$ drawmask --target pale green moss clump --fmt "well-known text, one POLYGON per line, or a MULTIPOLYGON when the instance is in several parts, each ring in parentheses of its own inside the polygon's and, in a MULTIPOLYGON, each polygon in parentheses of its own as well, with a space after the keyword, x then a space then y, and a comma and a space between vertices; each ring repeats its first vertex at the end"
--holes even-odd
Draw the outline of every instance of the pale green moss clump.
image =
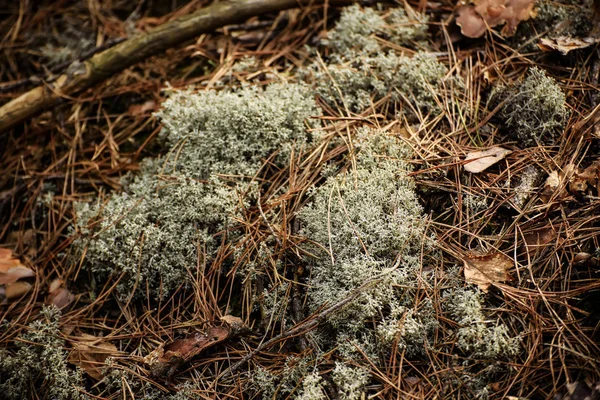
POLYGON ((59 323, 60 311, 53 306, 42 308, 41 314, 42 318, 31 323, 27 331, 15 342, 16 352, 12 354, 5 350, 0 350, 0 392, 5 399, 12 399, 19 400, 36 396, 44 398, 60 400, 73 400, 85 398, 79 393, 82 385, 82 377, 80 372, 67 366, 67 352, 64 348, 65 342, 59 330, 59 323))
POLYGON ((427 17, 407 7, 407 11, 397 8, 391 11, 385 18, 372 8, 362 8, 356 4, 351 6, 344 8, 336 25, 328 34, 327 39, 322 42, 339 55, 357 54, 371 54, 381 50, 380 42, 377 37, 398 45, 406 45, 427 39, 427 17))
POLYGON ((351 400, 358 400, 362 398, 363 389, 368 383, 370 381, 371 375, 368 369, 363 367, 356 367, 344 364, 336 361, 336 365, 332 373, 332 378, 333 382, 337 387, 341 398, 351 400))
POLYGON ((309 88, 298 84, 273 84, 263 90, 255 87, 248 87, 235 91, 204 91, 195 94, 189 91, 175 91, 163 104, 163 109, 157 113, 165 128, 162 133, 173 152, 168 158, 166 173, 177 171, 197 179, 205 179, 212 174, 254 175, 265 159, 276 152, 278 156, 274 161, 280 166, 286 165, 293 147, 300 148, 312 139, 306 128, 317 126, 314 122, 310 123, 310 117, 321 115, 309 88))
POLYGON ((522 82, 500 87, 492 94, 492 102, 494 106, 501 104, 501 110, 498 114, 510 135, 525 145, 552 145, 557 136, 564 128, 569 114, 564 93, 552 78, 547 76, 544 71, 536 67, 532 67, 527 76, 522 82))
POLYGON ((299 216, 304 225, 303 232, 311 242, 316 244, 312 251, 319 255, 313 267, 309 303, 314 311, 325 303, 335 304, 366 281, 377 276, 392 265, 397 256, 402 260, 402 266, 389 274, 387 285, 377 285, 377 289, 366 291, 342 312, 333 315, 329 320, 334 326, 356 324, 355 329, 360 329, 363 320, 374 315, 385 306, 394 302, 393 283, 405 282, 407 278, 406 268, 412 269, 419 265, 418 256, 424 235, 425 221, 412 182, 406 175, 409 167, 405 160, 410 151, 394 137, 362 129, 358 139, 357 169, 330 179, 313 193, 313 202, 303 209, 299 216))
MULTIPOLYGON (((309 310, 315 312, 326 304, 337 304, 366 282, 375 278, 382 278, 377 284, 363 290, 357 298, 335 313, 328 317, 327 335, 321 336, 320 347, 324 353, 336 348, 336 354, 343 359, 362 359, 363 355, 355 349, 360 348, 370 359, 376 360, 379 352, 389 348, 394 338, 402 337, 411 343, 400 340, 401 346, 422 347, 427 326, 435 325, 435 319, 430 310, 408 310, 414 304, 407 288, 417 286, 422 248, 428 249, 432 246, 425 232, 426 222, 414 191, 414 184, 407 174, 411 169, 406 160, 411 153, 410 149, 395 137, 368 129, 360 129, 356 143, 356 167, 329 179, 312 193, 312 202, 299 213, 303 226, 303 234, 309 239, 308 250, 317 256, 313 261, 308 293, 309 310), (407 319, 421 325, 418 336, 413 335, 413 327, 399 322, 407 312, 411 314, 407 319), (384 317, 372 330, 373 321, 378 320, 384 317), (377 339, 384 332, 388 340, 377 339), (409 341, 412 334, 414 342, 409 341)), ((362 388, 370 379, 367 371, 339 363, 333 373, 333 380, 343 398, 359 398, 362 388)))
POLYGON ((120 297, 125 298, 134 293, 138 297, 164 298, 188 281, 188 277, 196 267, 210 262, 244 200, 231 182, 255 175, 265 160, 277 152, 269 161, 280 168, 287 164, 293 146, 302 147, 312 140, 305 121, 319 113, 310 91, 303 86, 277 84, 263 90, 247 88, 231 92, 174 92, 158 114, 165 127, 162 134, 169 150, 168 156, 146 162, 137 176, 126 179, 124 192, 113 196, 105 203, 78 205, 78 229, 83 235, 74 242, 78 254, 85 254, 84 266, 101 285, 110 278, 120 279, 117 287, 120 297), (224 179, 216 174, 230 175, 224 179))
POLYGON ((483 309, 484 300, 481 292, 467 289, 457 289, 447 293, 447 307, 452 317, 460 326, 457 332, 457 347, 466 354, 480 358, 493 359, 499 359, 516 355, 519 348, 519 337, 511 337, 505 325, 499 324, 490 321, 484 316, 483 309))
POLYGON ((391 52, 387 54, 380 54, 373 57, 363 57, 352 62, 347 62, 336 64, 330 64, 325 71, 320 70, 315 73, 316 81, 316 91, 327 104, 354 112, 359 112, 369 108, 376 102, 388 95, 396 102, 409 101, 405 111, 414 114, 420 114, 425 115, 431 112, 439 110, 439 94, 443 87, 446 76, 448 72, 447 68, 432 55, 425 53, 418 53, 412 57, 398 56, 391 52))
POLYGON ((323 379, 318 373, 314 372, 309 375, 305 376, 303 380, 301 394, 295 399, 300 400, 327 400, 328 398, 325 393, 323 386, 323 379))
POLYGON ((424 52, 419 52, 411 57, 397 54, 385 44, 406 45, 418 43, 420 48, 427 48, 422 41, 427 38, 427 19, 409 8, 405 11, 401 9, 394 9, 384 17, 372 8, 365 8, 355 5, 345 9, 335 28, 330 32, 324 43, 332 52, 327 59, 326 65, 316 64, 312 66, 316 91, 326 104, 334 108, 357 113, 364 111, 386 96, 390 96, 392 101, 405 104, 404 113, 415 116, 423 116, 440 110, 438 98, 447 81, 448 69, 431 54, 424 52))

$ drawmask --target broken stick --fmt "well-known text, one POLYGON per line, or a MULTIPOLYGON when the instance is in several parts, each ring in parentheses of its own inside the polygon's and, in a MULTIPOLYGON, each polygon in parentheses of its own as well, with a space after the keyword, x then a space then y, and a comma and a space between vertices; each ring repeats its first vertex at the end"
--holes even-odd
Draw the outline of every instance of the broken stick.
POLYGON ((178 45, 199 35, 227 25, 243 22, 251 17, 270 12, 275 12, 297 7, 303 4, 319 4, 325 0, 232 0, 217 2, 192 14, 168 22, 145 34, 131 38, 83 62, 76 61, 61 75, 51 83, 44 82, 39 86, 23 94, 0 107, 0 133, 57 104, 61 98, 69 97, 106 79, 115 74, 151 56, 178 45))

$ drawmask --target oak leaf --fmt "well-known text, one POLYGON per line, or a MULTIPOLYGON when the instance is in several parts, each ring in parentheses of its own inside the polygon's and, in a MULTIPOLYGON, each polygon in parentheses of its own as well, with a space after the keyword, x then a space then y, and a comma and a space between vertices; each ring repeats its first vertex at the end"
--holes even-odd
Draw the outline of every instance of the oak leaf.
POLYGON ((479 151, 468 153, 464 161, 470 161, 467 163, 465 163, 464 168, 467 171, 473 173, 478 173, 483 171, 489 167, 500 161, 506 157, 506 155, 511 153, 511 151, 498 146, 483 151, 479 151))
POLYGON ((82 336, 76 337, 73 343, 73 349, 69 356, 69 362, 79 367, 95 380, 101 380, 103 376, 102 371, 105 366, 104 364, 107 358, 118 355, 119 352, 114 344, 108 342, 103 338, 87 334, 83 334, 82 336))
POLYGON ((465 279, 468 283, 475 284, 484 292, 488 292, 490 285, 509 280, 508 269, 512 267, 513 263, 512 259, 500 252, 496 252, 481 256, 471 255, 464 258, 464 273, 465 279))
POLYGON ((5 284, 10 284, 15 282, 22 278, 30 277, 34 276, 34 272, 29 268, 23 265, 20 260, 12 257, 12 251, 7 249, 0 248, 0 285, 5 284))
POLYGON ((515 32, 517 27, 520 22, 536 16, 534 8, 535 0, 474 0, 472 4, 462 5, 457 8, 457 14, 456 23, 461 29, 462 34, 471 38, 477 38, 482 36, 488 29, 504 24, 504 26, 501 32, 503 36, 512 36, 515 32))

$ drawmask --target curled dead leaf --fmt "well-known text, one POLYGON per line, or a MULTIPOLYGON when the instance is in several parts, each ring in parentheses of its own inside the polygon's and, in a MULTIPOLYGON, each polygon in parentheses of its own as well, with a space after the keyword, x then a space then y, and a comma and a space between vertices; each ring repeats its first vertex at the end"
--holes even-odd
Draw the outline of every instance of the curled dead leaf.
POLYGON ((119 353, 115 345, 108 342, 103 338, 87 334, 74 338, 73 345, 73 349, 69 356, 69 362, 79 367, 95 380, 101 380, 103 376, 102 371, 105 362, 108 357, 112 357, 118 355, 119 353))
POLYGON ((524 235, 524 244, 529 247, 538 246, 543 246, 549 243, 553 240, 555 236, 554 231, 552 227, 547 228, 539 229, 529 232, 524 235))
POLYGON ((4 294, 7 300, 12 300, 21 297, 29 292, 33 287, 29 282, 20 281, 5 285, 5 290, 4 294))
POLYGON ((471 4, 458 6, 457 12, 456 23, 461 29, 462 35, 472 38, 477 38, 482 36, 488 28, 492 28, 504 24, 501 34, 505 36, 512 36, 520 22, 536 16, 534 8, 535 0, 475 0, 471 4))
POLYGON ((575 168, 572 164, 568 164, 562 171, 557 171, 555 170, 550 173, 546 179, 542 193, 540 197, 544 203, 547 203, 553 199, 561 200, 569 196, 567 189, 568 183, 575 172, 575 168))
POLYGON ((147 112, 154 111, 156 108, 156 102, 153 100, 149 100, 141 104, 135 104, 130 106, 128 110, 128 113, 133 116, 143 115, 149 113, 147 112))
POLYGON ((49 286, 49 295, 47 299, 47 303, 54 304, 57 308, 62 309, 72 303, 74 299, 74 295, 70 291, 64 287, 64 282, 60 279, 54 279, 49 286))
POLYGON ((561 200, 570 195, 580 196, 592 189, 595 195, 600 195, 600 160, 597 160, 583 170, 576 168, 573 164, 569 164, 561 171, 552 171, 549 175, 545 183, 541 198, 546 204, 552 199, 561 200))
POLYGON ((560 36, 552 39, 546 38, 542 38, 537 46, 542 50, 548 52, 553 51, 557 51, 565 55, 574 50, 586 48, 600 42, 600 37, 594 37, 576 38, 565 36, 560 36))
POLYGON ((496 146, 484 151, 479 151, 468 153, 464 161, 471 161, 464 164, 464 169, 468 172, 474 173, 478 173, 483 171, 489 167, 500 161, 506 157, 506 156, 512 152, 510 150, 499 147, 496 146))
POLYGON ((7 249, 0 248, 0 284, 12 284, 20 279, 34 276, 34 272, 29 268, 23 265, 20 260, 12 257, 12 251, 7 249))
POLYGON ((202 331, 192 333, 181 339, 177 339, 168 343, 162 344, 148 355, 144 357, 144 361, 150 368, 152 376, 156 378, 166 379, 170 379, 181 365, 189 361, 206 349, 242 333, 246 328, 241 319, 229 315, 221 318, 221 323, 216 326, 210 326, 202 331))
POLYGON ((499 251, 482 256, 474 255, 469 255, 463 259, 464 265, 464 275, 467 282, 477 285, 481 290, 487 293, 489 289, 490 285, 509 280, 508 269, 513 266, 513 260, 499 251))
POLYGON ((579 252, 581 253, 578 253, 573 257, 572 264, 582 264, 586 262, 592 258, 592 255, 588 253, 584 252, 579 252))

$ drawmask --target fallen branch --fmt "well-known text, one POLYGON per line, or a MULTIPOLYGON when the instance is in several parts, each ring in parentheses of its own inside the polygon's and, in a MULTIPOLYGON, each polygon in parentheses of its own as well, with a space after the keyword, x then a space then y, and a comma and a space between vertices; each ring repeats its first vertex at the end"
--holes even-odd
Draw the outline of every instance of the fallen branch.
POLYGON ((380 274, 368 280, 357 288, 351 291, 347 297, 337 303, 330 306, 324 309, 317 314, 312 316, 297 324, 292 328, 276 336, 265 342, 261 343, 258 347, 247 354, 240 360, 219 374, 217 381, 220 381, 222 378, 233 375, 236 371, 253 358, 261 351, 283 340, 288 338, 305 334, 319 325, 329 316, 333 314, 355 299, 374 285, 381 282, 381 280, 399 266, 398 259, 394 266, 385 270, 380 274))
MULTIPOLYGON (((199 35, 230 24, 240 23, 253 16, 297 7, 303 4, 303 0, 233 0, 215 3, 194 13, 166 23, 146 34, 134 37, 98 54, 84 62, 77 61, 71 64, 68 69, 51 83, 46 82, 14 99, 0 107, 0 133, 57 104, 61 98, 71 96, 102 81, 123 70, 151 56, 178 45, 199 35)), ((310 4, 319 4, 325 0, 312 0, 310 4)))

